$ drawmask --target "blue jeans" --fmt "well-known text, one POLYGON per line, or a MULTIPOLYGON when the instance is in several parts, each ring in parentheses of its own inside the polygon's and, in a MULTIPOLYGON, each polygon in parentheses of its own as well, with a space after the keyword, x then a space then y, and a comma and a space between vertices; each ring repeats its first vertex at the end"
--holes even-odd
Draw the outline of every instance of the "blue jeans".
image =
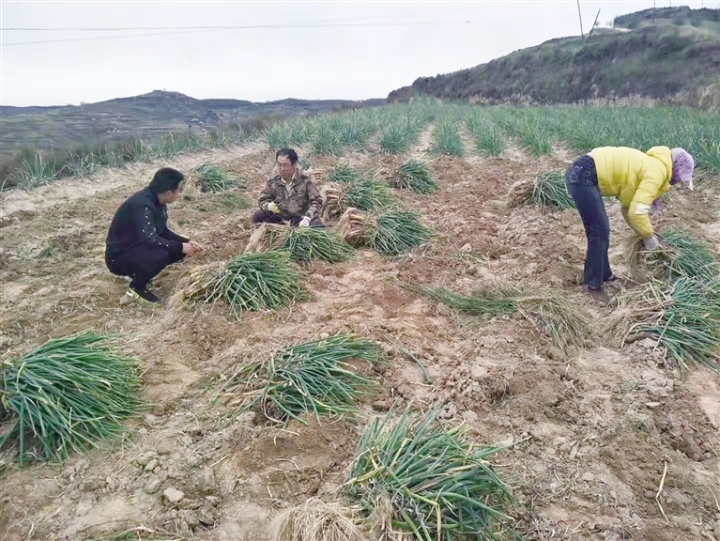
POLYGON ((574 162, 565 174, 565 183, 568 193, 575 203, 583 223, 587 240, 587 249, 584 267, 583 283, 594 290, 602 288, 603 282, 611 279, 613 275, 610 267, 608 255, 610 236, 610 228, 608 218, 598 186, 597 174, 594 161, 589 155, 583 155, 574 162))

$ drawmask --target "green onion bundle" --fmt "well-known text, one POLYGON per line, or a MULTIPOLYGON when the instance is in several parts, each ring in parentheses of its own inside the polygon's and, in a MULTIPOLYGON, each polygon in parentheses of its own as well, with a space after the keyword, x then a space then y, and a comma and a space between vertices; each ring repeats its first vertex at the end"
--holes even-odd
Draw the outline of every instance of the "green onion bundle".
POLYGON ((548 337, 554 345, 565 350, 570 346, 583 346, 585 342, 592 334, 587 316, 561 291, 546 290, 536 293, 527 292, 517 287, 507 287, 495 290, 488 289, 476 291, 472 296, 459 295, 444 288, 431 288, 415 284, 409 286, 409 288, 434 300, 441 302, 455 309, 471 315, 491 318, 495 317, 510 316, 517 312, 533 326, 539 335, 548 337))
POLYGON ((409 407, 395 423, 390 422, 392 411, 383 419, 374 418, 365 429, 350 467, 349 477, 342 486, 343 490, 361 504, 371 516, 391 527, 393 531, 418 541, 472 539, 490 540, 507 530, 506 524, 511 520, 506 511, 515 504, 515 500, 488 461, 489 457, 501 449, 490 447, 476 448, 468 441, 461 427, 449 428, 438 419, 439 411, 432 411, 423 418, 412 416, 409 407), (389 517, 382 517, 384 507, 389 517))
POLYGON ((301 277, 291 269, 290 254, 281 250, 238 255, 229 260, 227 264, 217 272, 202 272, 188 288, 186 296, 190 299, 199 299, 205 302, 215 302, 222 299, 228 304, 234 316, 239 318, 243 311, 259 311, 284 307, 297 300, 306 299, 306 292, 300 283, 301 277))
POLYGON ((647 333, 656 337, 660 346, 666 348, 668 355, 677 362, 683 373, 687 370, 688 361, 705 366, 720 373, 720 277, 716 277, 706 282, 698 278, 681 276, 670 287, 656 283, 650 283, 642 296, 645 306, 636 310, 639 321, 630 329, 630 333, 647 333))
POLYGON ((318 228, 298 228, 291 230, 285 241, 279 249, 290 253, 292 259, 301 263, 308 263, 317 259, 330 263, 348 261, 354 249, 335 234, 324 229, 318 228))
POLYGON ((358 169, 342 164, 338 164, 328 173, 328 179, 333 182, 344 184, 350 184, 359 180, 363 175, 358 169))
POLYGON ((411 250, 431 238, 433 232, 420 223, 416 214, 406 211, 392 211, 377 216, 375 223, 369 235, 369 243, 377 251, 385 255, 397 255, 411 250))
POLYGON ((574 208, 575 204, 567 192, 564 181, 564 171, 551 171, 536 178, 532 188, 531 201, 535 205, 558 209, 574 208))
POLYGON ((12 419, 9 431, 0 440, 0 447, 12 443, 17 445, 20 462, 30 455, 45 460, 66 458, 70 452, 99 446, 99 442, 123 433, 123 421, 144 409, 140 376, 140 361, 124 355, 117 350, 108 336, 87 331, 73 336, 50 340, 17 360, 5 364, 0 373, 0 387, 2 391, 2 407, 10 413, 12 419))
POLYGON ((401 189, 409 189, 420 194, 430 194, 438 189, 438 184, 432 177, 429 168, 427 164, 416 160, 410 160, 400 166, 393 181, 395 187, 401 189))
POLYGON ((678 227, 669 227, 661 232, 665 245, 649 255, 649 265, 657 270, 658 278, 670 282, 684 276, 697 278, 708 281, 720 275, 720 267, 717 257, 708 243, 703 240, 695 238, 682 228, 678 227))
POLYGON ((199 187, 202 192, 218 192, 236 188, 240 185, 237 180, 226 172, 220 169, 217 165, 207 164, 203 164, 193 169, 198 176, 199 187))
POLYGON ((357 410, 356 402, 360 395, 370 392, 375 386, 373 380, 357 373, 348 361, 355 360, 380 362, 382 353, 378 345, 351 335, 341 334, 310 342, 281 348, 268 361, 249 365, 240 371, 235 378, 254 388, 246 394, 242 412, 258 404, 268 419, 286 423, 293 419, 306 424, 302 416, 312 414, 319 419, 321 415, 351 414, 357 410))
POLYGON ((392 197, 388 190, 386 184, 374 180, 370 178, 361 178, 349 184, 347 190, 345 191, 344 198, 347 202, 348 206, 364 211, 378 210, 387 207, 393 203, 392 197))

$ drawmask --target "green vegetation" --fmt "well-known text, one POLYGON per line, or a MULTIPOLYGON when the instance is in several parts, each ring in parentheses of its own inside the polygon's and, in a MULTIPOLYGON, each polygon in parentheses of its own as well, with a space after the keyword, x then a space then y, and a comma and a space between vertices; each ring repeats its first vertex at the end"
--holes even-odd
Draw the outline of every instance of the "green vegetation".
POLYGON ((393 200, 387 185, 383 182, 376 180, 377 173, 371 169, 361 170, 344 165, 338 163, 330 172, 328 176, 329 180, 345 185, 344 198, 348 205, 363 211, 380 210, 392 204, 393 200))
POLYGON ((438 123, 435 127, 432 134, 433 140, 430 149, 430 153, 436 155, 444 155, 462 157, 464 154, 463 143, 461 138, 457 121, 454 118, 450 117, 438 123))
POLYGON ((648 255, 649 265, 655 269, 658 279, 671 283, 681 277, 697 278, 705 282, 709 282, 720 274, 720 264, 717 256, 710 245, 703 240, 695 238, 688 232, 678 226, 672 226, 662 230, 661 235, 664 242, 659 249, 648 255))
POLYGON ((240 317, 243 311, 258 311, 282 308, 294 301, 306 298, 306 293, 301 284, 301 277, 291 269, 290 253, 282 251, 265 252, 239 255, 230 259, 224 267, 216 271, 207 271, 200 268, 197 275, 191 275, 191 282, 185 291, 186 299, 212 303, 221 300, 225 301, 236 318, 240 317))
POLYGON ((363 211, 379 210, 389 206, 394 202, 386 184, 371 177, 362 177, 348 186, 344 194, 345 199, 349 205, 363 211))
POLYGON ((551 171, 536 178, 532 191, 531 199, 534 204, 551 208, 557 208, 562 209, 575 207, 574 202, 567 192, 564 181, 564 171, 551 171))
POLYGON ((210 195, 194 203, 195 209, 208 211, 212 208, 219 208, 221 212, 232 212, 238 210, 253 208, 255 203, 242 194, 234 191, 211 194, 210 195))
POLYGON ((474 140, 477 149, 482 153, 492 156, 499 156, 507 146, 503 133, 499 126, 493 121, 487 113, 488 109, 474 107, 466 119, 466 126, 474 140))
POLYGON ((372 247, 383 255, 397 255, 411 250, 431 238, 433 232, 421 224, 416 214, 408 211, 392 211, 377 216, 375 226, 370 228, 369 242, 372 247))
POLYGON ((616 19, 617 23, 636 30, 630 31, 608 30, 596 31, 584 40, 580 36, 549 40, 537 46, 517 51, 475 67, 433 77, 419 77, 410 86, 391 92, 388 97, 389 101, 406 100, 411 96, 447 99, 478 99, 488 103, 576 103, 589 100, 645 97, 704 108, 717 104, 718 89, 711 91, 712 85, 717 85, 717 66, 712 62, 720 50, 720 43, 717 38, 720 28, 716 9, 687 10, 683 13, 675 13, 676 8, 664 8, 642 12, 616 19), (642 23, 629 21, 642 17, 642 23))
POLYGON ((487 459, 502 449, 491 447, 477 447, 469 441, 463 428, 459 427, 452 428, 438 419, 440 411, 432 411, 424 416, 413 415, 408 407, 399 419, 393 423, 393 410, 383 419, 374 418, 365 429, 350 467, 349 477, 342 487, 349 496, 357 501, 378 524, 371 525, 379 528, 392 524, 393 529, 402 532, 404 538, 420 541, 434 540, 449 541, 464 539, 493 540, 508 531, 509 513, 516 501, 487 459))
POLYGON ((643 289, 628 295, 625 300, 633 302, 630 310, 623 311, 617 318, 622 323, 631 323, 627 334, 648 335, 654 337, 660 346, 665 348, 669 357, 675 360, 684 374, 688 368, 688 362, 707 367, 716 372, 720 372, 720 365, 718 361, 720 353, 720 276, 716 276, 707 281, 697 277, 681 276, 670 285, 660 282, 651 282, 645 285, 643 289))
POLYGON ((638 261, 643 260, 655 277, 638 290, 628 293, 617 300, 617 304, 628 304, 629 308, 621 311, 611 320, 610 329, 615 330, 621 326, 629 327, 625 336, 633 334, 641 337, 647 335, 655 338, 660 346, 664 347, 668 356, 676 361, 684 375, 689 362, 706 366, 715 371, 720 371, 720 275, 720 264, 710 245, 678 227, 670 227, 662 231, 663 243, 655 252, 643 253, 642 240, 633 244, 631 252, 631 268, 639 265, 638 261))
MULTIPOLYGON (((107 146, 70 152, 40 153, 28 150, 18 154, 14 161, 3 160, 0 175, 3 189, 15 187, 29 188, 42 185, 67 176, 93 173, 103 167, 117 167, 136 160, 146 160, 221 146, 243 143, 261 137, 272 147, 291 145, 308 145, 311 154, 342 155, 351 148, 370 150, 376 149, 393 154, 402 154, 418 143, 420 132, 435 120, 431 146, 432 153, 459 156, 464 152, 459 130, 465 124, 479 153, 496 156, 503 152, 509 140, 513 140, 535 156, 552 153, 554 143, 567 146, 579 154, 604 145, 628 146, 645 150, 659 144, 684 147, 695 157, 698 170, 720 171, 720 112, 706 112, 676 107, 548 106, 539 107, 473 106, 466 104, 443 104, 426 98, 406 105, 394 105, 311 118, 297 118, 274 124, 262 130, 237 126, 203 136, 190 132, 168 134, 155 141, 147 143, 136 139, 111 147, 107 146), (657 140, 657 133, 663 134, 663 140, 657 140)), ((360 201, 368 201, 367 194, 379 193, 383 189, 365 185, 358 188, 360 201)), ((350 183, 338 177, 336 181, 350 183)))
POLYGON ((343 164, 338 164, 328 173, 328 178, 330 181, 349 185, 362 179, 364 175, 360 170, 343 164))
POLYGON ((219 192, 236 188, 240 186, 236 178, 235 178, 226 171, 222 170, 219 166, 212 164, 202 164, 193 169, 193 172, 197 174, 199 187, 202 192, 219 192))
POLYGON ((320 260, 330 263, 347 261, 353 252, 353 248, 347 244, 334 233, 325 229, 315 228, 298 228, 292 229, 280 249, 289 252, 293 260, 302 263, 308 263, 315 260, 320 260))
POLYGON ((526 291, 522 288, 512 286, 496 289, 481 289, 468 296, 456 294, 444 288, 432 288, 419 285, 409 285, 411 289, 425 295, 434 300, 444 303, 453 308, 471 315, 490 318, 508 316, 517 313, 532 325, 539 336, 548 337, 554 345, 564 350, 571 346, 582 347, 593 334, 587 317, 563 291, 547 289, 535 293, 526 291))
POLYGON ((414 192, 426 195, 438 190, 438 184, 432 177, 428 164, 415 160, 409 160, 400 166, 395 174, 392 182, 394 187, 400 189, 409 189, 414 192))
POLYGON ((268 361, 254 363, 242 368, 232 380, 224 386, 224 392, 232 394, 240 387, 245 396, 240 412, 258 406, 269 420, 286 424, 293 419, 306 424, 304 416, 313 415, 319 420, 321 416, 331 416, 356 413, 358 397, 373 391, 376 382, 358 373, 356 368, 350 364, 351 360, 367 361, 373 363, 380 362, 383 352, 376 344, 345 333, 330 337, 297 345, 281 347, 268 361))
POLYGON ((564 181, 564 171, 560 170, 545 173, 537 177, 531 181, 521 181, 513 185, 508 195, 508 205, 511 207, 532 204, 554 210, 572 208, 576 206, 567 191, 564 181))
POLYGON ((143 410, 139 360, 123 355, 109 336, 88 331, 69 337, 50 340, 17 360, 4 363, 0 368, 1 408, 10 413, 12 421, 9 429, 0 440, 0 447, 11 444, 16 446, 20 463, 29 458, 45 460, 64 460, 71 451, 80 452, 88 448, 98 447, 100 442, 119 435, 124 431, 123 423, 126 419, 143 410))

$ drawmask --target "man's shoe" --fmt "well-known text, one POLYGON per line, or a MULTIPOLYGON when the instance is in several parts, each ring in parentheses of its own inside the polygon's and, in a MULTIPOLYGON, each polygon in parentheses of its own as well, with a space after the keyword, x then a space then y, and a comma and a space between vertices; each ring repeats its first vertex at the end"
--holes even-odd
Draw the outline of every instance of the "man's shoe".
POLYGON ((593 288, 589 286, 585 286, 585 289, 588 294, 599 306, 607 306, 610 300, 609 296, 605 290, 602 286, 598 288, 593 288))
POLYGON ((128 295, 132 296, 132 297, 141 299, 151 303, 158 304, 160 303, 160 299, 153 293, 145 289, 142 290, 131 287, 128 290, 128 295))

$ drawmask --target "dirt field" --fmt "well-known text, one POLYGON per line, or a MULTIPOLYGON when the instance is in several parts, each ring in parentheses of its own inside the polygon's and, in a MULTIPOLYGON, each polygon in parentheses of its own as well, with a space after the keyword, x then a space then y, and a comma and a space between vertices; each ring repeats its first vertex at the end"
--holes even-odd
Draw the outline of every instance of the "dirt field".
MULTIPOLYGON (((104 236, 115 209, 128 195, 147 184, 157 167, 167 164, 186 171, 203 161, 226 164, 248 183, 247 195, 254 200, 273 165, 274 155, 264 144, 99 173, 96 178, 62 182, 29 192, 2 195, 0 278, 2 291, 0 349, 11 359, 49 339, 91 328, 123 333, 127 348, 143 360, 146 397, 153 405, 151 412, 129 425, 135 431, 111 450, 72 456, 65 465, 10 466, 0 480, 0 537, 5 541, 87 539, 135 528, 145 536, 227 541, 272 539, 271 519, 277 511, 315 496, 330 498, 344 478, 363 424, 342 418, 320 426, 292 424, 285 430, 261 425, 250 413, 228 427, 221 420, 227 409, 209 406, 220 385, 246 358, 265 359, 277 347, 349 330, 376 341, 390 336, 421 359, 433 380, 427 386, 417 365, 397 354, 379 377, 386 396, 362 407, 368 413, 385 412, 396 395, 423 407, 434 401, 446 404, 448 417, 467 424, 478 444, 524 442, 496 456, 499 468, 527 509, 517 526, 529 540, 575 540, 720 541, 720 378, 707 370, 692 370, 684 381, 648 340, 620 348, 617 339, 602 333, 611 308, 593 307, 578 287, 586 242, 575 210, 550 213, 531 207, 507 209, 504 196, 515 181, 570 164, 571 155, 559 150, 553 158, 537 159, 512 151, 504 159, 434 158, 430 166, 442 189, 429 196, 395 192, 403 207, 418 212, 436 234, 432 241, 409 255, 387 260, 371 250, 359 250, 347 264, 316 264, 302 271, 313 299, 277 313, 248 313, 236 322, 221 305, 212 310, 153 308, 123 299, 125 282, 110 275, 103 263, 104 236), (538 337, 521 317, 479 322, 406 290, 404 281, 444 286, 465 294, 482 283, 516 282, 561 288, 590 316, 595 332, 584 348, 563 352, 538 337), (663 492, 655 501, 665 468, 663 492)), ((249 210, 229 210, 214 196, 193 194, 170 209, 172 227, 208 247, 207 252, 163 273, 156 282, 164 299, 170 297, 182 273, 195 266, 241 253, 252 231, 249 210)), ((677 191, 655 224, 682 224, 715 243, 720 241, 717 192, 677 191)), ((608 208, 612 227, 611 261, 617 274, 624 274, 622 240, 630 234, 615 203, 608 208)), ((403 159, 358 153, 347 156, 351 165, 377 164, 388 172, 403 159)), ((337 158, 311 159, 312 171, 320 184, 337 158)), ((420 157, 428 142, 427 133, 414 153, 420 157)))

